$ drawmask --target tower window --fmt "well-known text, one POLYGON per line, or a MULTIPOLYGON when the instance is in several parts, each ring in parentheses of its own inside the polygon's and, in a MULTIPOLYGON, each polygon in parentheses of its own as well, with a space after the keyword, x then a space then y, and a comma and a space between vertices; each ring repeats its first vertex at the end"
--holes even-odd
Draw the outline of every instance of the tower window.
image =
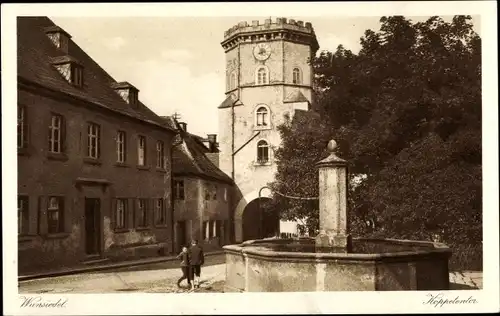
POLYGON ((263 127, 270 126, 269 119, 269 111, 266 107, 262 106, 258 108, 256 112, 256 126, 261 127, 263 127))
POLYGON ((268 162, 269 160, 269 146, 266 140, 260 140, 257 144, 257 162, 263 164, 268 162))
POLYGON ((300 84, 302 83, 301 72, 299 68, 294 68, 293 71, 293 83, 296 84, 300 84))
POLYGON ((237 72, 233 71, 230 76, 230 90, 232 90, 236 88, 237 84, 237 78, 236 73, 237 72))
POLYGON ((268 69, 264 66, 260 66, 262 67, 257 68, 256 73, 256 83, 257 85, 268 84, 269 82, 269 74, 268 69))

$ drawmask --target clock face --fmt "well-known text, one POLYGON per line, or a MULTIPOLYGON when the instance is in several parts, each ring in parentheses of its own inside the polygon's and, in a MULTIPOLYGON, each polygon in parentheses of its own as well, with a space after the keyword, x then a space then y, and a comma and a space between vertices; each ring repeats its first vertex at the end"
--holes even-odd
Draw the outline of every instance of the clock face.
POLYGON ((269 45, 266 43, 259 43, 259 44, 255 46, 253 52, 256 59, 261 60, 265 60, 269 57, 271 53, 271 49, 269 45))

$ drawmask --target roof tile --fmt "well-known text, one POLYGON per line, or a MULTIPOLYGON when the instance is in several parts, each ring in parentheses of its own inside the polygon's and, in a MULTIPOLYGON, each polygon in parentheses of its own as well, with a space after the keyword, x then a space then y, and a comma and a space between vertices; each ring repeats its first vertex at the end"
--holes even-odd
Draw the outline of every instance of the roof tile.
POLYGON ((51 41, 46 34, 46 30, 60 30, 48 17, 18 17, 17 21, 18 69, 18 76, 28 81, 36 83, 46 88, 79 98, 98 106, 109 108, 115 111, 167 129, 173 131, 171 127, 165 125, 161 118, 141 102, 138 107, 132 107, 116 93, 112 86, 118 83, 74 42, 69 40, 68 53, 58 49, 51 41), (74 86, 64 79, 52 64, 53 60, 60 61, 70 57, 83 65, 84 86, 80 88, 74 86))

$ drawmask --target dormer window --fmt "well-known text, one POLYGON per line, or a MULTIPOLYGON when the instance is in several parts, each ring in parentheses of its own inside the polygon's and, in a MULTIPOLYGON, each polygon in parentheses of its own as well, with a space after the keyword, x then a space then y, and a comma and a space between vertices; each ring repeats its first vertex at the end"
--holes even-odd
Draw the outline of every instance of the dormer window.
POLYGON ((69 41, 71 37, 70 35, 61 28, 57 26, 53 26, 45 29, 47 35, 54 45, 61 50, 66 53, 68 53, 69 41))
POLYGON ((134 87, 134 86, 127 82, 118 82, 120 83, 116 83, 112 86, 115 90, 122 98, 125 101, 129 104, 134 105, 134 106, 138 104, 138 94, 139 90, 134 87))
POLYGON ((83 66, 75 59, 68 56, 62 56, 52 59, 52 63, 62 76, 71 84, 78 87, 83 87, 83 66))

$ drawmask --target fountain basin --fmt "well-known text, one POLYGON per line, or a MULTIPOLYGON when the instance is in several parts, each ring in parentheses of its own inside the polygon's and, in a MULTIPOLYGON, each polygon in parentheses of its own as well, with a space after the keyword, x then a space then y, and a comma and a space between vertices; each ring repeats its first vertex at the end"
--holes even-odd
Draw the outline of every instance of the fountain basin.
POLYGON ((332 249, 316 248, 312 238, 299 239, 268 239, 248 241, 240 244, 224 246, 226 261, 226 275, 225 292, 296 292, 319 291, 373 291, 430 290, 449 290, 448 261, 452 251, 444 244, 425 241, 385 239, 354 238, 352 250, 348 253, 332 249))

